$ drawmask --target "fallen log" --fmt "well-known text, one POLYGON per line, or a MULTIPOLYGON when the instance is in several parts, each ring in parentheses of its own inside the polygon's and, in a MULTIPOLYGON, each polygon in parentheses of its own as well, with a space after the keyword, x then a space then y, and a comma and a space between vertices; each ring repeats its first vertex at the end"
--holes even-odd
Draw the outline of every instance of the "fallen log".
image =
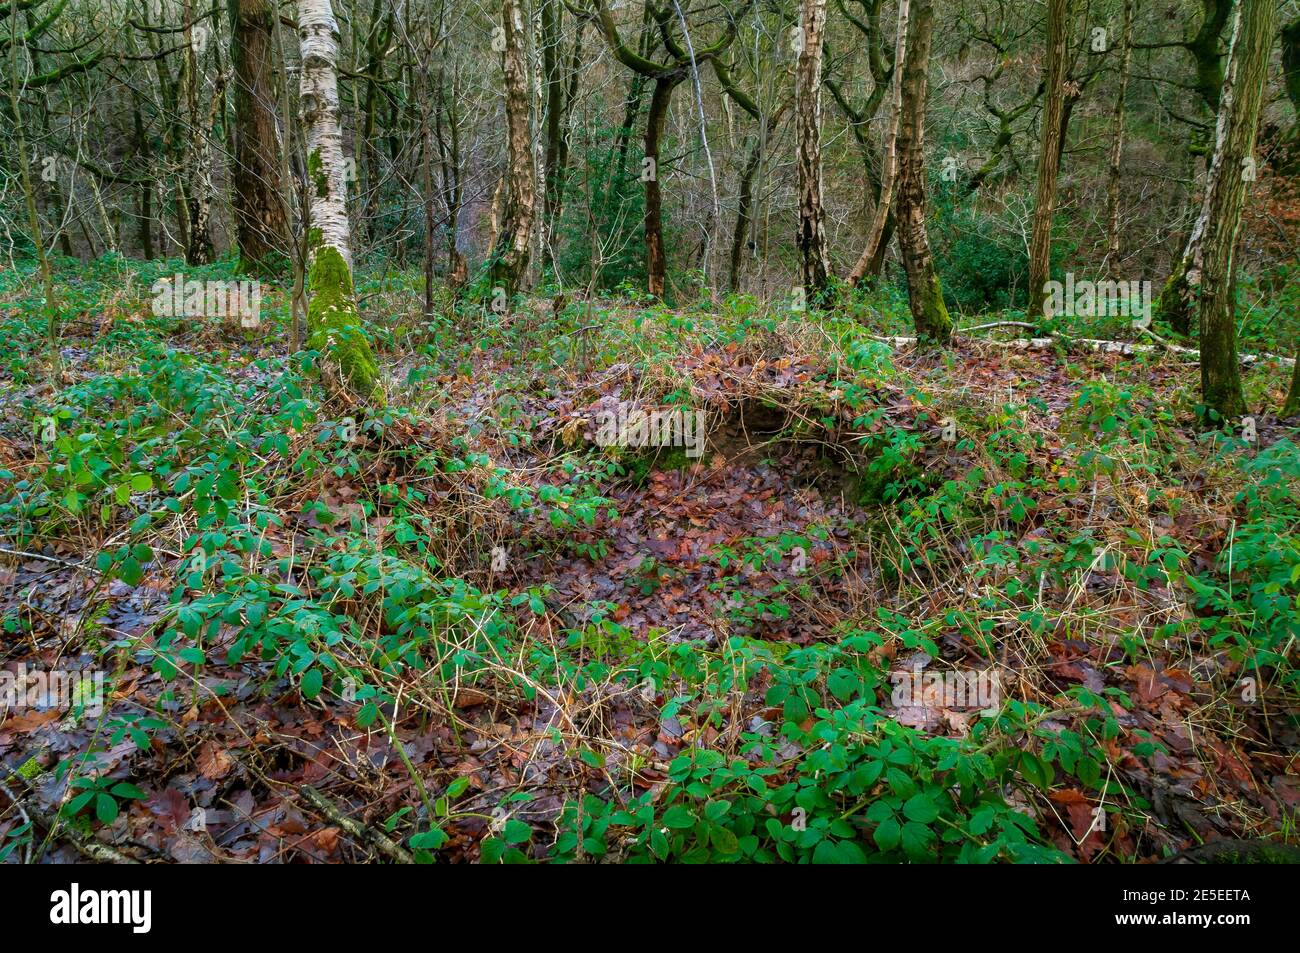
MULTIPOLYGON (((1024 350, 1042 350, 1052 348, 1059 344, 1082 346, 1101 353, 1115 353, 1126 355, 1167 351, 1185 358, 1194 363, 1199 362, 1199 350, 1183 347, 1169 342, 1149 331, 1144 331, 1159 343, 1149 345, 1132 342, 1095 339, 1069 338, 1055 336, 1024 338, 1002 341, 985 340, 984 343, 1024 350)), ((1244 366, 1252 366, 1260 362, 1273 361, 1284 367, 1293 367, 1296 361, 1292 358, 1268 353, 1258 354, 1239 354, 1239 361, 1244 366)), ((957 335, 1000 327, 1016 327, 1034 329, 1034 325, 1023 322, 1006 321, 984 324, 958 330, 957 335)), ((876 336, 872 338, 895 348, 915 346, 918 338, 906 336, 876 336)))

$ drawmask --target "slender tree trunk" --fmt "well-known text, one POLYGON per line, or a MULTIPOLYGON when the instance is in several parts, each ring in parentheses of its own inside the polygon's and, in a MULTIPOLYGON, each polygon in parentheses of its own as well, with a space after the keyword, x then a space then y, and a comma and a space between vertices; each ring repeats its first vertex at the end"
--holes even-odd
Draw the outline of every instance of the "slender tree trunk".
MULTIPOLYGON (((615 166, 616 172, 612 181, 619 189, 627 173, 627 162, 633 131, 640 113, 647 79, 646 75, 640 72, 633 72, 624 103, 624 120, 618 131, 615 152, 618 156, 615 166)), ((637 49, 639 55, 643 58, 649 56, 652 24, 649 5, 644 5, 637 49)))
POLYGON ((1045 104, 1042 119, 1035 208, 1029 252, 1030 264, 1029 290, 1032 312, 1045 315, 1046 286, 1050 276, 1051 242, 1061 150, 1062 125, 1065 91, 1064 86, 1069 10, 1069 0, 1047 0, 1046 53, 1044 66, 1045 104))
POLYGON ((1297 351, 1289 392, 1280 415, 1282 419, 1288 419, 1295 416, 1300 415, 1300 351, 1297 351))
MULTIPOLYGON (((17 138, 18 162, 29 228, 43 283, 47 321, 47 330, 51 361, 50 367, 52 375, 56 375, 59 357, 57 342, 57 317, 58 307, 52 271, 46 251, 35 198, 34 186, 32 180, 22 113, 18 94, 22 81, 19 70, 19 47, 24 43, 20 40, 9 43, 10 65, 8 88, 9 102, 17 138)), ((18 1, 11 0, 10 16, 13 30, 18 31, 18 1)))
POLYGON ((279 159, 283 152, 277 125, 275 94, 272 78, 272 50, 273 8, 270 0, 230 0, 231 56, 234 78, 234 157, 232 202, 241 267, 260 272, 272 257, 288 253, 288 230, 279 159))
MULTIPOLYGON (((188 197, 188 223, 186 249, 186 262, 192 265, 207 264, 215 259, 215 251, 211 236, 211 214, 212 198, 210 133, 213 124, 200 114, 199 101, 200 74, 199 69, 199 53, 206 48, 208 34, 204 26, 199 34, 195 32, 194 14, 191 0, 186 0, 183 10, 184 41, 182 86, 189 126, 190 147, 187 151, 188 197)), ((221 91, 217 89, 214 93, 214 106, 221 91)))
POLYGON ((747 236, 752 225, 753 193, 753 183, 761 161, 763 137, 760 131, 754 138, 741 178, 738 201, 738 207, 731 247, 728 276, 728 290, 734 294, 739 290, 740 267, 747 236))
POLYGON ((490 278, 493 287, 501 287, 508 296, 516 291, 526 276, 530 256, 536 207, 536 166, 533 155, 530 124, 531 102, 528 67, 525 51, 527 45, 525 20, 519 0, 503 0, 502 16, 505 44, 503 60, 507 133, 508 167, 501 227, 491 254, 490 278))
POLYGON ((101 226, 104 230, 106 247, 109 252, 118 252, 118 239, 117 230, 113 225, 103 200, 102 190, 99 185, 98 178, 94 172, 89 172, 88 180, 92 195, 100 221, 101 226))
MULTIPOLYGON (((153 205, 154 191, 158 186, 157 180, 147 174, 138 176, 137 197, 137 239, 141 253, 146 260, 154 258, 154 222, 153 205)), ((151 148, 146 136, 143 117, 141 92, 132 85, 130 91, 132 114, 133 152, 136 162, 140 164, 140 171, 151 172, 151 148)), ((126 32, 125 45, 128 55, 135 55, 137 51, 134 32, 126 32)))
POLYGON ((866 245, 857 263, 847 278, 848 283, 855 286, 865 278, 879 276, 893 221, 893 195, 898 169, 898 140, 902 103, 902 77, 907 57, 907 39, 909 14, 909 0, 900 0, 899 7, 894 72, 894 85, 891 100, 889 122, 884 150, 879 195, 866 245))
POLYGON ((378 213, 382 178, 380 172, 379 151, 376 147, 376 119, 379 106, 380 89, 376 79, 383 73, 386 53, 393 31, 394 6, 389 4, 386 13, 381 0, 373 0, 368 25, 365 47, 366 52, 365 71, 367 76, 363 100, 360 142, 360 154, 364 167, 359 180, 365 184, 359 224, 363 234, 371 237, 375 236, 374 223, 378 213))
MULTIPOLYGON (((285 46, 282 26, 278 18, 273 18, 271 24, 272 54, 281 79, 278 90, 281 117, 283 125, 282 146, 278 157, 279 179, 282 186, 276 196, 281 205, 281 215, 285 224, 286 251, 291 261, 292 283, 290 310, 289 352, 294 354, 301 349, 303 318, 305 311, 306 227, 309 216, 307 209, 308 203, 301 181, 292 174, 297 147, 301 142, 301 131, 295 132, 295 114, 291 107, 291 91, 286 68, 285 46), (297 196, 297 213, 295 218, 293 195, 297 196)), ((300 156, 296 167, 301 168, 300 156)))
MULTIPOLYGON (((1070 124, 1074 110, 1082 96, 1081 88, 1078 92, 1072 91, 1063 98, 1062 112, 1060 126, 1060 133, 1057 139, 1057 162, 1058 172, 1063 156, 1064 150, 1067 144, 1070 124)), ((1070 80, 1068 73, 1063 81, 1068 84, 1070 80)))
POLYGON ((459 121, 456 105, 460 88, 458 64, 453 63, 450 88, 451 96, 447 96, 446 56, 445 51, 440 58, 438 78, 438 108, 435 114, 435 133, 439 147, 441 190, 446 210, 446 222, 447 282, 453 289, 460 289, 468 278, 467 262, 458 247, 459 220, 463 191, 460 166, 459 121), (444 116, 447 124, 444 130, 444 116))
MULTIPOLYGON (((1155 311, 1167 321, 1178 334, 1188 337, 1192 330, 1192 317, 1196 308, 1196 290, 1200 283, 1201 276, 1199 263, 1202 259, 1202 242, 1206 227, 1208 208, 1203 199, 1182 254, 1163 287, 1155 311)), ((1208 197, 1213 180, 1219 173, 1211 158, 1211 165, 1207 172, 1206 193, 1208 197)))
POLYGON ((376 362, 361 328, 353 284, 353 269, 337 81, 340 32, 329 0, 299 0, 298 21, 302 55, 301 96, 311 197, 308 346, 322 353, 327 379, 343 393, 383 401, 376 362))
POLYGON ((810 297, 819 296, 826 289, 830 276, 830 265, 826 245, 824 209, 822 199, 822 175, 820 141, 822 69, 822 56, 826 19, 826 0, 801 0, 801 44, 796 69, 796 128, 800 223, 797 243, 801 260, 801 282, 810 297))
POLYGON ((1257 126, 1265 90, 1273 32, 1275 4, 1270 0, 1241 0, 1233 15, 1233 33, 1216 130, 1216 155, 1212 161, 1220 170, 1206 199, 1208 211, 1204 240, 1200 300, 1200 353, 1203 402, 1225 421, 1247 413, 1240 379, 1235 322, 1235 254, 1248 183, 1247 169, 1253 165, 1257 126))
POLYGON ((561 127, 556 162, 557 177, 554 202, 552 231, 558 226, 558 221, 563 209, 567 180, 567 173, 571 148, 570 112, 577 95, 580 71, 582 63, 583 41, 586 22, 582 21, 577 24, 568 73, 568 85, 564 98, 561 127))
POLYGON ((734 294, 739 290, 742 258, 746 245, 753 249, 753 242, 750 237, 753 231, 755 181, 762 166, 764 151, 771 132, 779 123, 791 101, 787 100, 768 114, 764 114, 755 98, 740 88, 731 77, 730 67, 721 59, 715 57, 712 62, 718 79, 730 101, 738 105, 758 123, 758 128, 750 144, 749 153, 740 180, 737 216, 733 232, 728 274, 728 291, 734 294))
MULTIPOLYGON (((606 0, 596 0, 595 20, 616 58, 635 73, 655 82, 646 127, 644 156, 646 161, 641 178, 645 186, 645 235, 647 276, 647 289, 651 295, 662 298, 665 292, 667 264, 662 231, 662 205, 660 147, 673 91, 684 79, 697 73, 700 61, 720 56, 735 38, 735 20, 731 19, 727 29, 718 41, 695 54, 681 5, 673 6, 686 37, 684 47, 675 36, 671 16, 667 10, 653 11, 653 17, 659 25, 661 41, 672 57, 665 64, 648 59, 648 46, 643 43, 641 54, 631 50, 619 36, 617 25, 606 0)), ((647 38, 652 11, 648 3, 643 12, 643 41, 647 38)), ((716 220, 716 188, 714 214, 710 220, 709 233, 711 243, 713 224, 716 220)), ((629 110, 639 94, 634 84, 634 95, 629 101, 629 110)), ((623 167, 625 156, 620 149, 619 168, 623 167)))
POLYGON ((944 344, 951 338, 952 322, 943 299, 940 281, 934 266, 926 225, 924 133, 928 79, 927 75, 934 20, 932 0, 912 0, 907 48, 908 54, 901 73, 902 95, 898 143, 899 179, 897 200, 898 238, 909 287, 909 303, 918 338, 944 344))
POLYGON ((559 166, 560 150, 564 118, 565 86, 562 68, 563 58, 561 46, 562 0, 540 0, 540 14, 541 34, 539 43, 545 92, 544 138, 544 181, 541 241, 544 269, 552 265, 552 243, 558 209, 559 184, 563 171, 559 166))
MULTIPOLYGON (((424 312, 426 319, 433 314, 435 230, 433 162, 433 146, 431 109, 434 98, 430 82, 430 70, 427 62, 420 66, 419 73, 422 90, 420 120, 421 152, 421 168, 424 212, 424 312)), ((430 56, 432 51, 428 49, 425 56, 430 56)))
MULTIPOLYGON (((190 220, 188 188, 184 171, 189 156, 184 129, 185 107, 180 94, 185 66, 181 66, 178 77, 173 77, 167 65, 167 57, 162 48, 160 34, 150 31, 145 33, 145 41, 150 51, 158 86, 162 115, 166 117, 163 126, 163 149, 173 171, 168 174, 172 189, 177 241, 182 255, 188 255, 190 220)), ((165 186, 160 182, 158 198, 160 217, 166 204, 165 186)), ((143 4, 141 8, 142 21, 152 23, 149 14, 151 4, 143 4)), ((187 10, 184 16, 188 31, 189 16, 187 10)), ((166 238, 165 222, 163 226, 162 238, 166 238)), ((189 40, 182 38, 188 50, 189 40)))
MULTIPOLYGON (((150 260, 154 257, 152 197, 155 184, 147 179, 143 178, 137 188, 137 239, 141 247, 141 253, 146 260, 150 260)), ((133 115, 134 151, 137 159, 143 160, 149 151, 145 133, 138 94, 132 91, 133 115)))
POLYGON ((658 299, 665 296, 667 266, 663 235, 660 147, 673 91, 684 77, 678 74, 668 74, 655 80, 647 122, 645 138, 645 157, 649 161, 644 178, 645 191, 644 234, 646 250, 647 292, 658 299))
POLYGON ((1294 113, 1294 121, 1286 140, 1289 153, 1284 159, 1286 173, 1292 175, 1300 174, 1300 17, 1281 29, 1282 61, 1284 85, 1294 113))
POLYGON ((1133 8, 1135 0, 1125 0, 1123 8, 1120 75, 1120 82, 1113 113, 1113 133, 1109 160, 1108 179, 1107 246, 1104 271, 1108 275, 1113 275, 1118 267, 1120 259, 1120 197, 1121 167, 1124 143, 1125 105, 1132 55, 1133 8))

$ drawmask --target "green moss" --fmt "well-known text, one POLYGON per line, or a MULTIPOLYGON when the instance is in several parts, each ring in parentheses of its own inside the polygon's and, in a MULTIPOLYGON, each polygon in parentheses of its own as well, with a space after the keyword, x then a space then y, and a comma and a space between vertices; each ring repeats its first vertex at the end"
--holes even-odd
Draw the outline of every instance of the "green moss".
POLYGON ((1293 864, 1300 860, 1300 854, 1296 853, 1294 848, 1289 848, 1284 845, 1262 845, 1252 852, 1240 852, 1227 854, 1217 859, 1217 863, 1238 864, 1293 864))
POLYGON ((1256 865, 1291 864, 1300 863, 1300 848, 1289 844, 1260 841, 1249 841, 1233 843, 1214 841, 1176 855, 1176 859, 1203 864, 1256 865))
POLYGON ((944 301, 940 281, 937 274, 932 274, 928 288, 922 289, 916 297, 916 312, 914 316, 918 337, 933 343, 945 344, 951 339, 953 323, 944 301))
POLYGON ((667 472, 687 469, 695 463, 705 463, 709 455, 707 453, 698 458, 689 457, 685 447, 644 448, 639 450, 619 448, 616 458, 624 468, 633 484, 639 486, 644 484, 652 472, 667 472))
POLYGON ((870 466, 860 472, 857 481, 857 505, 867 508, 883 507, 892 501, 888 493, 892 484, 905 485, 913 483, 925 483, 927 474, 919 464, 909 459, 887 467, 879 466, 870 466))
POLYGON ((324 198, 328 196, 328 179, 324 172, 322 159, 318 150, 313 150, 308 157, 308 175, 315 187, 317 197, 324 198))
POLYGON ((1248 413, 1234 354, 1229 362, 1218 358, 1202 359, 1202 387, 1204 404, 1218 415, 1218 419, 1210 422, 1217 427, 1228 421, 1234 421, 1248 413))
POLYGON ((308 281, 311 297, 308 313, 308 347, 327 355, 339 368, 343 381, 362 398, 382 401, 377 364, 367 340, 362 331, 355 301, 351 272, 338 250, 330 246, 324 246, 315 253, 308 281))
POLYGON ((1163 286, 1156 308, 1156 316, 1167 322, 1177 333, 1186 336, 1191 332, 1191 303, 1185 265, 1179 264, 1163 286))

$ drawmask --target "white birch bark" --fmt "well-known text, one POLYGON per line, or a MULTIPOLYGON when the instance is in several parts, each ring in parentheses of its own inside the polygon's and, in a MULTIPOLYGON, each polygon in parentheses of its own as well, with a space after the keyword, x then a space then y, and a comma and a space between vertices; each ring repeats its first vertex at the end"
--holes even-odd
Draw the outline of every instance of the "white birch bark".
POLYGON ((337 79, 339 48, 338 25, 329 0, 300 0, 298 16, 302 63, 300 93, 307 148, 311 193, 311 226, 318 231, 319 240, 313 243, 311 254, 315 258, 321 246, 328 246, 337 250, 351 272, 350 230, 346 202, 346 181, 337 79))
POLYGON ((323 353, 322 376, 342 396, 383 403, 383 392, 375 359, 362 329, 354 292, 353 265, 347 204, 347 166, 343 151, 337 76, 339 49, 338 26, 329 0, 300 0, 298 17, 302 59, 300 94, 307 150, 310 199, 308 346, 323 353))

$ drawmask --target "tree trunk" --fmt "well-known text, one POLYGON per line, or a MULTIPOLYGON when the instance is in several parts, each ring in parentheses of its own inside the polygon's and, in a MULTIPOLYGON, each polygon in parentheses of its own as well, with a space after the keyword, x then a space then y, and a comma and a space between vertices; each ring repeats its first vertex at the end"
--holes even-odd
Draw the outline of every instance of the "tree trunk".
POLYGON ((662 192, 660 182, 660 147, 673 91, 683 77, 676 74, 656 78, 648 115, 645 139, 645 157, 649 161, 644 175, 645 183, 644 235, 646 248, 647 290, 650 295, 663 299, 665 292, 667 267, 662 228, 662 192))
MULTIPOLYGON (((612 181, 619 188, 627 173, 627 162, 631 139, 641 109, 647 78, 646 74, 639 72, 633 72, 624 103, 624 120, 618 131, 615 152, 618 158, 615 167, 616 171, 612 181)), ((637 49, 638 55, 642 57, 648 57, 651 51, 651 29, 653 24, 650 15, 650 6, 644 5, 637 49)))
MULTIPOLYGON (((194 14, 191 0, 186 0, 183 10, 183 72, 182 85, 189 128, 189 146, 187 158, 188 190, 188 225, 185 257, 189 265, 200 265, 212 262, 216 256, 211 236, 211 212, 213 192, 211 177, 211 152, 209 138, 213 124, 210 117, 200 115, 199 100, 200 74, 199 54, 206 49, 207 28, 203 26, 204 33, 195 34, 194 14)), ((214 107, 222 90, 218 89, 213 94, 214 107)))
POLYGON ((1194 88, 1210 111, 1217 112, 1221 99, 1221 90, 1224 80, 1223 55, 1220 51, 1220 39, 1225 25, 1234 5, 1234 0, 1201 0, 1200 27, 1194 37, 1185 45, 1195 62, 1196 77, 1194 88))
MULTIPOLYGON (((164 240, 169 234, 162 219, 166 200, 166 180, 170 180, 173 192, 173 206, 176 223, 176 241, 182 254, 187 254, 190 244, 189 239, 190 217, 187 194, 188 186, 182 171, 187 162, 188 150, 186 146, 185 119, 179 91, 184 71, 183 64, 177 78, 173 77, 167 65, 168 58, 161 45, 160 33, 150 30, 144 34, 156 75, 162 116, 166 117, 162 124, 163 151, 171 170, 159 182, 158 200, 161 234, 164 240)), ((161 25, 152 22, 150 15, 151 4, 143 4, 140 9, 142 22, 155 26, 161 25)), ((155 11, 161 14, 161 6, 155 11)))
POLYGON ((748 234, 752 224, 753 194, 753 183, 761 161, 763 136, 761 132, 755 136, 741 177, 737 213, 733 235, 728 274, 728 290, 733 294, 739 291, 740 266, 748 234))
POLYGON ((1120 82, 1113 113, 1113 133, 1109 160, 1108 179, 1107 247, 1103 271, 1112 277, 1119 264, 1120 248, 1119 204, 1120 196, 1121 168, 1124 141, 1125 103, 1132 57, 1133 10, 1134 0, 1125 0, 1123 8, 1120 75, 1120 82))
POLYGON ((531 147, 529 78, 525 52, 526 43, 525 22, 519 0, 503 0, 502 21, 505 43, 503 61, 508 160, 507 177, 501 226, 490 259, 490 280, 493 287, 503 289, 508 297, 517 290, 527 271, 530 255, 536 204, 536 167, 531 147))
MULTIPOLYGON (((1199 270, 1206 224, 1204 217, 1207 206, 1203 197, 1201 210, 1193 226, 1183 252, 1162 289, 1156 311, 1179 335, 1190 336, 1193 329, 1193 317, 1196 311, 1196 294, 1201 278, 1199 270)), ((1185 47, 1195 60, 1196 76, 1195 89, 1208 109, 1217 114, 1221 101, 1225 75, 1220 47, 1220 37, 1234 7, 1234 0, 1201 0, 1201 26, 1185 47)), ((1217 147, 1217 138, 1210 155, 1205 195, 1208 195, 1216 175, 1213 160, 1217 147)))
POLYGON ((1300 176, 1300 18, 1296 18, 1280 31, 1282 54, 1283 84, 1291 103, 1294 115, 1292 127, 1284 139, 1285 149, 1279 160, 1279 171, 1289 176, 1300 176))
POLYGON ((561 47, 562 8, 560 0, 540 0, 540 14, 541 34, 539 43, 545 92, 544 138, 544 176, 542 238, 541 242, 544 269, 552 264, 552 242, 558 214, 560 182, 563 170, 559 163, 565 107, 566 89, 562 67, 564 60, 561 47))
POLYGON ((393 34, 394 7, 390 4, 385 13, 382 0, 374 0, 370 14, 365 46, 366 52, 365 72, 367 76, 362 108, 360 144, 360 158, 364 167, 358 171, 358 181, 364 183, 362 207, 358 224, 363 234, 373 237, 375 220, 379 213, 379 202, 383 177, 380 170, 379 151, 376 147, 376 118, 379 107, 380 88, 376 78, 383 74, 386 55, 393 34))
POLYGON ((272 63, 273 8, 269 0, 230 0, 231 56, 234 78, 234 124, 233 213, 242 268, 261 272, 275 255, 288 254, 288 227, 282 193, 284 185, 278 160, 283 152, 277 125, 272 63))
POLYGON ((909 0, 899 0, 898 24, 894 65, 894 87, 891 101, 889 121, 882 163, 881 181, 878 199, 866 245, 862 254, 848 278, 849 285, 856 285, 865 278, 879 276, 892 225, 893 197, 898 167, 898 140, 902 103, 902 76, 907 58, 907 41, 909 13, 909 0))
POLYGON ((383 400, 377 366, 361 327, 353 286, 351 240, 349 225, 337 79, 339 48, 338 27, 329 0, 300 0, 298 18, 301 47, 301 100, 306 139, 311 198, 308 334, 307 346, 322 353, 326 379, 361 398, 383 400))
MULTIPOLYGON (((1203 199, 1201 208, 1194 222, 1183 252, 1162 289, 1156 308, 1156 313, 1166 320, 1177 333, 1183 336, 1190 335, 1195 303, 1196 289, 1200 281, 1199 263, 1202 257, 1202 240, 1205 230, 1208 208, 1203 199)), ((1208 197, 1212 182, 1219 172, 1211 159, 1211 168, 1207 171, 1206 193, 1208 197)))
POLYGON ((305 180, 292 174, 292 167, 302 168, 302 161, 297 149, 302 137, 301 130, 295 127, 296 116, 291 106, 291 89, 287 79, 285 47, 282 25, 278 18, 271 21, 272 55, 274 59, 273 71, 284 77, 279 86, 279 112, 283 120, 283 141, 278 164, 282 189, 277 196, 282 205, 282 215, 286 225, 286 250, 291 262, 292 283, 290 305, 289 351, 296 354, 301 348, 306 305, 305 301, 306 245, 309 200, 305 180), (293 204, 290 190, 296 193, 297 205, 293 204))
POLYGON ((1266 84, 1274 18, 1273 0, 1241 0, 1233 15, 1233 32, 1216 129, 1216 154, 1211 162, 1219 171, 1206 198, 1206 226, 1203 244, 1200 304, 1200 348, 1203 403, 1224 421, 1247 413, 1238 364, 1235 315, 1235 254, 1249 177, 1244 172, 1254 160, 1256 132, 1266 84))
POLYGON ((825 233, 825 217, 822 199, 822 176, 820 143, 822 54, 826 20, 826 0, 801 0, 801 44, 796 69, 796 126, 800 224, 797 243, 801 259, 801 282, 810 298, 820 296, 828 284, 830 272, 825 233))
MULTIPOLYGON (((137 240, 141 247, 141 253, 146 260, 151 260, 154 256, 152 199, 155 183, 143 177, 137 187, 137 240)), ((133 147, 136 157, 142 160, 148 153, 148 144, 146 139, 138 94, 133 89, 132 94, 133 129, 134 139, 133 147)))
POLYGON ((1032 313, 1045 314, 1046 286, 1050 278, 1051 237, 1055 207, 1061 148, 1069 0, 1047 0, 1046 53, 1044 68, 1045 105, 1042 119, 1035 208, 1029 252, 1030 264, 1029 290, 1032 313))
POLYGON ((433 142, 431 113, 434 100, 428 59, 432 57, 433 40, 431 39, 427 48, 421 51, 426 60, 418 67, 421 97, 420 122, 422 196, 424 220, 423 261, 424 277, 424 315, 427 319, 433 316, 435 230, 433 168, 433 142))
POLYGON ((439 152, 441 192, 446 210, 445 224, 447 261, 446 270, 448 286, 458 290, 464 285, 468 277, 467 263, 457 244, 463 192, 460 163, 459 124, 457 105, 460 88, 459 65, 453 62, 450 87, 452 96, 447 97, 446 56, 445 47, 440 59, 437 83, 437 109, 435 113, 435 131, 439 152))
MULTIPOLYGON (((654 88, 646 127, 644 156, 646 161, 641 177, 645 187, 645 204, 644 221, 648 293, 662 299, 666 286, 666 259, 662 231, 662 205, 660 147, 673 89, 689 75, 696 75, 700 62, 715 60, 735 40, 737 20, 729 15, 727 27, 719 40, 696 54, 688 35, 684 48, 675 37, 668 10, 655 10, 648 4, 644 7, 642 25, 643 53, 634 52, 621 39, 607 0, 595 0, 595 20, 615 57, 639 76, 654 80, 654 88), (658 22, 661 41, 672 57, 666 64, 649 60, 649 30, 651 18, 658 22)), ((630 111, 639 97, 639 89, 635 83, 628 105, 630 111)), ((676 12, 684 33, 688 33, 682 8, 677 5, 676 12)), ((620 148, 619 169, 623 168, 624 150, 620 148)))
MULTIPOLYGON (((17 138, 18 162, 29 228, 44 288, 47 329, 51 358, 51 375, 56 376, 59 354, 57 346, 57 319, 58 307, 52 271, 47 255, 35 199, 23 119, 18 92, 21 85, 18 53, 20 45, 26 45, 20 40, 9 43, 10 73, 7 82, 9 102, 17 138)), ((14 32, 18 31, 18 1, 11 0, 11 14, 14 32)))
POLYGON ((927 75, 934 20, 932 0, 913 0, 906 42, 908 53, 900 75, 902 87, 901 114, 897 144, 899 169, 897 211, 899 244, 908 281, 910 307, 918 338, 944 344, 951 338, 952 322, 943 299, 940 281, 935 270, 926 225, 924 132, 928 81, 927 75))
POLYGON ((1282 419, 1288 419, 1295 416, 1300 415, 1300 351, 1297 351, 1293 374, 1289 392, 1280 415, 1282 419))
POLYGON ((557 223, 563 208, 567 183, 567 172, 571 147, 571 135, 569 127, 569 114, 577 96, 583 49, 582 45, 586 26, 586 21, 578 22, 570 60, 567 90, 564 99, 562 119, 556 164, 558 174, 553 215, 557 223))

